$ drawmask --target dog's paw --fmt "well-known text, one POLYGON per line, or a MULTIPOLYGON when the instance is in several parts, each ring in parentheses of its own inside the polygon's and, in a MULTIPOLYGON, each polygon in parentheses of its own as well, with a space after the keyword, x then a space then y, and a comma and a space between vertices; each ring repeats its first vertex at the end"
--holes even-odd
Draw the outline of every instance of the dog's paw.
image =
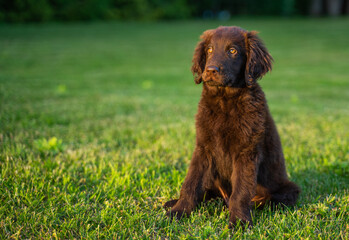
POLYGON ((167 211, 166 216, 170 218, 171 219, 178 219, 178 220, 182 218, 182 217, 186 217, 187 215, 188 214, 184 211, 180 210, 174 210, 170 209, 172 210, 167 211))
POLYGON ((185 216, 189 216, 193 210, 194 209, 193 204, 189 204, 189 202, 185 200, 181 199, 176 199, 166 202, 164 205, 165 208, 169 208, 169 209, 166 214, 166 215, 172 219, 174 218, 179 219, 180 219, 185 216))
POLYGON ((163 206, 165 209, 171 208, 177 203, 178 199, 172 199, 174 200, 167 201, 163 206))

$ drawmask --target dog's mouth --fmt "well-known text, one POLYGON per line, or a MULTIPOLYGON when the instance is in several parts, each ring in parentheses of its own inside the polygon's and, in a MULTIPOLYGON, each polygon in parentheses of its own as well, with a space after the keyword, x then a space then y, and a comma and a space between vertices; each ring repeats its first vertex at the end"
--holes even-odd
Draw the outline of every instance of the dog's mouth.
POLYGON ((210 86, 223 87, 225 86, 224 81, 225 83, 223 76, 219 75, 215 76, 211 76, 204 73, 203 77, 203 81, 206 85, 210 86))
POLYGON ((224 86, 224 85, 218 82, 211 80, 207 81, 205 81, 206 84, 210 86, 224 86))

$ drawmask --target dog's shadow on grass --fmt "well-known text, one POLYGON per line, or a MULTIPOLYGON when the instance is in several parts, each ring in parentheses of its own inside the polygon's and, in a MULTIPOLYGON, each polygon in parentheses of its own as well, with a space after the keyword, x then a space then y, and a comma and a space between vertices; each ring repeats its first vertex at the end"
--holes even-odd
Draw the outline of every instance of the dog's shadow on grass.
POLYGON ((301 188, 301 193, 299 198, 297 202, 297 206, 303 206, 301 205, 316 203, 322 200, 326 197, 330 195, 342 195, 348 188, 349 182, 348 173, 348 169, 334 169, 330 167, 330 168, 319 170, 308 169, 292 173, 292 181, 295 181, 301 188))

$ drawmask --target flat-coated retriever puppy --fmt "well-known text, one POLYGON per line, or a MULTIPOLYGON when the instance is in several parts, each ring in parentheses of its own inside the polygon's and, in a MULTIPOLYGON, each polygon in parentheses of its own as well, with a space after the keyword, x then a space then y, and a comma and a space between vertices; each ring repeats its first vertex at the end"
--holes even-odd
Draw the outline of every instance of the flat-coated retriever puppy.
POLYGON ((250 209, 252 205, 262 206, 267 203, 276 204, 281 203, 288 206, 295 204, 300 191, 299 187, 288 179, 280 139, 275 125, 268 108, 264 94, 257 80, 272 69, 272 58, 255 32, 249 32, 238 27, 220 27, 216 29, 205 31, 194 52, 192 70, 197 84, 203 82, 203 90, 196 117, 196 144, 188 172, 181 189, 179 199, 172 200, 165 203, 164 207, 169 209, 167 216, 180 218, 191 213, 200 202, 217 197, 222 197, 229 209, 230 215, 229 227, 234 227, 239 218, 243 224, 252 225, 250 209))

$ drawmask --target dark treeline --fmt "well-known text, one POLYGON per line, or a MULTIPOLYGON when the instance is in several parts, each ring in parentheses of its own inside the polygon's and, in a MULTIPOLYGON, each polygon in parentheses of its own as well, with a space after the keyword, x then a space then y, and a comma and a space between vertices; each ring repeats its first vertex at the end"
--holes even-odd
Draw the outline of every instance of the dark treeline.
POLYGON ((87 20, 102 20, 109 19, 126 20, 147 20, 170 19, 199 18, 216 18, 227 19, 232 16, 237 15, 254 15, 285 16, 304 15, 321 16, 332 15, 330 16, 347 15, 349 11, 349 0, 212 0, 140 0, 0 0, 0 22, 7 22, 64 21, 87 20))

